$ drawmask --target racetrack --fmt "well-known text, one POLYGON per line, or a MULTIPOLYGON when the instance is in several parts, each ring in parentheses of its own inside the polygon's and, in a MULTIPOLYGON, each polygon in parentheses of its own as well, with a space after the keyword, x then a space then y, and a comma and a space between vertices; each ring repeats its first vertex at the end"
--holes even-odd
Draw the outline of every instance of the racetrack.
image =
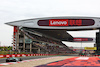
MULTIPOLYGON (((41 58, 53 57, 55 56, 29 56, 25 57, 20 57, 23 61, 24 60, 36 59, 41 58)), ((6 58, 0 58, 0 63, 6 63, 6 58)), ((64 56, 78 56, 78 54, 69 54, 67 55, 63 55, 64 56)), ((62 55, 61 55, 61 56, 62 56, 62 55)), ((19 57, 18 57, 18 58, 19 58, 19 57)))
MULTIPOLYGON (((32 59, 43 58, 52 57, 54 56, 31 56, 27 57, 19 57, 23 60, 27 60, 32 59)), ((6 58, 1 58, 0 61, 0 63, 6 63, 6 58)))
POLYGON ((36 66, 45 64, 50 63, 56 61, 63 60, 67 58, 72 58, 74 56, 54 56, 56 57, 51 57, 43 59, 42 58, 40 59, 28 62, 18 63, 9 65, 1 66, 0 67, 35 67, 36 66))
MULTIPOLYGON (((43 56, 39 58, 40 57, 34 56, 34 58, 35 59, 31 60, 25 61, 18 63, 8 65, 2 66, 0 66, 1 67, 100 67, 100 59, 97 57, 80 57, 76 55, 72 55, 68 56, 69 55, 65 55, 63 56, 51 56, 53 57, 49 56, 51 57, 47 56, 43 56), (39 59, 36 59, 37 58, 39 59)), ((33 58, 33 57, 30 57, 30 59, 33 58)), ((29 58, 28 56, 27 60, 29 58)))
POLYGON ((89 57, 81 56, 83 57, 77 56, 77 54, 72 55, 74 54, 71 55, 67 55, 59 56, 34 56, 34 58, 32 57, 27 57, 27 59, 32 59, 34 60, 30 60, 18 63, 8 65, 2 66, 0 66, 1 67, 100 67, 100 59, 99 58, 95 56, 91 57, 89 57), (39 59, 36 59, 37 58, 39 59))

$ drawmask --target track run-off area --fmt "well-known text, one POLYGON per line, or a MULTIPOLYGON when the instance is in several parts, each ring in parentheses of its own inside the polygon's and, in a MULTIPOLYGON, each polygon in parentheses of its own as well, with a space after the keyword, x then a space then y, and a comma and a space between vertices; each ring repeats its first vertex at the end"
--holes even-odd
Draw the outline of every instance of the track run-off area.
POLYGON ((63 60, 54 62, 50 63, 49 63, 45 65, 35 66, 38 67, 100 67, 100 59, 96 57, 75 57, 66 59, 63 60))
POLYGON ((74 56, 55 56, 51 57, 40 58, 36 59, 38 58, 34 59, 24 60, 21 62, 14 62, 4 63, 0 63, 0 67, 100 67, 100 59, 97 57, 88 57, 74 56))

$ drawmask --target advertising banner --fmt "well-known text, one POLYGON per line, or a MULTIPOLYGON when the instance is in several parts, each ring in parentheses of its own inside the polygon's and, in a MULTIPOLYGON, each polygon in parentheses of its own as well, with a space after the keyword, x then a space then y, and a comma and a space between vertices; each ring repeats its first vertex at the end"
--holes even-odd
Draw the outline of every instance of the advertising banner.
POLYGON ((85 47, 85 50, 97 50, 97 48, 95 47, 85 47))
POLYGON ((25 39, 25 43, 32 43, 32 40, 30 39, 25 39))
POLYGON ((76 26, 91 26, 95 24, 95 21, 92 19, 50 19, 48 20, 39 20, 38 23, 39 26, 63 26, 67 27, 76 26))

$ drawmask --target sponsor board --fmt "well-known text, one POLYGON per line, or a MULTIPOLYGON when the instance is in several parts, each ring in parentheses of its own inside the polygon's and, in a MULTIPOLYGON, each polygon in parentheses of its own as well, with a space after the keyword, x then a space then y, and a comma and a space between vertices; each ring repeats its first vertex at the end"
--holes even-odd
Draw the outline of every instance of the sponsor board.
POLYGON ((85 50, 97 50, 97 48, 95 47, 85 47, 85 50))
POLYGON ((56 26, 54 27, 59 26, 63 26, 67 27, 76 26, 91 26, 95 24, 95 21, 92 19, 50 19, 46 20, 39 20, 37 24, 40 26, 56 26))
POLYGON ((65 19, 61 19, 57 20, 49 20, 49 26, 73 26, 74 25, 78 26, 82 25, 82 20, 73 20, 69 19, 71 20, 65 19))
POLYGON ((84 41, 93 41, 93 38, 73 38, 73 41, 79 42, 84 41))
POLYGON ((25 39, 25 43, 32 43, 32 40, 30 39, 25 39))

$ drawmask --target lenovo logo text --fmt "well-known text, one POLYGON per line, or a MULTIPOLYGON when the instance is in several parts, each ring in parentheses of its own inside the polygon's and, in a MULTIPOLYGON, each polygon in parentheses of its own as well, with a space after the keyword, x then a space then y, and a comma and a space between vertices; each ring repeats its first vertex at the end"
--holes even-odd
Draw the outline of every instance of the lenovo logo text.
POLYGON ((51 20, 49 23, 50 26, 68 26, 68 22, 66 21, 59 21, 51 20))

